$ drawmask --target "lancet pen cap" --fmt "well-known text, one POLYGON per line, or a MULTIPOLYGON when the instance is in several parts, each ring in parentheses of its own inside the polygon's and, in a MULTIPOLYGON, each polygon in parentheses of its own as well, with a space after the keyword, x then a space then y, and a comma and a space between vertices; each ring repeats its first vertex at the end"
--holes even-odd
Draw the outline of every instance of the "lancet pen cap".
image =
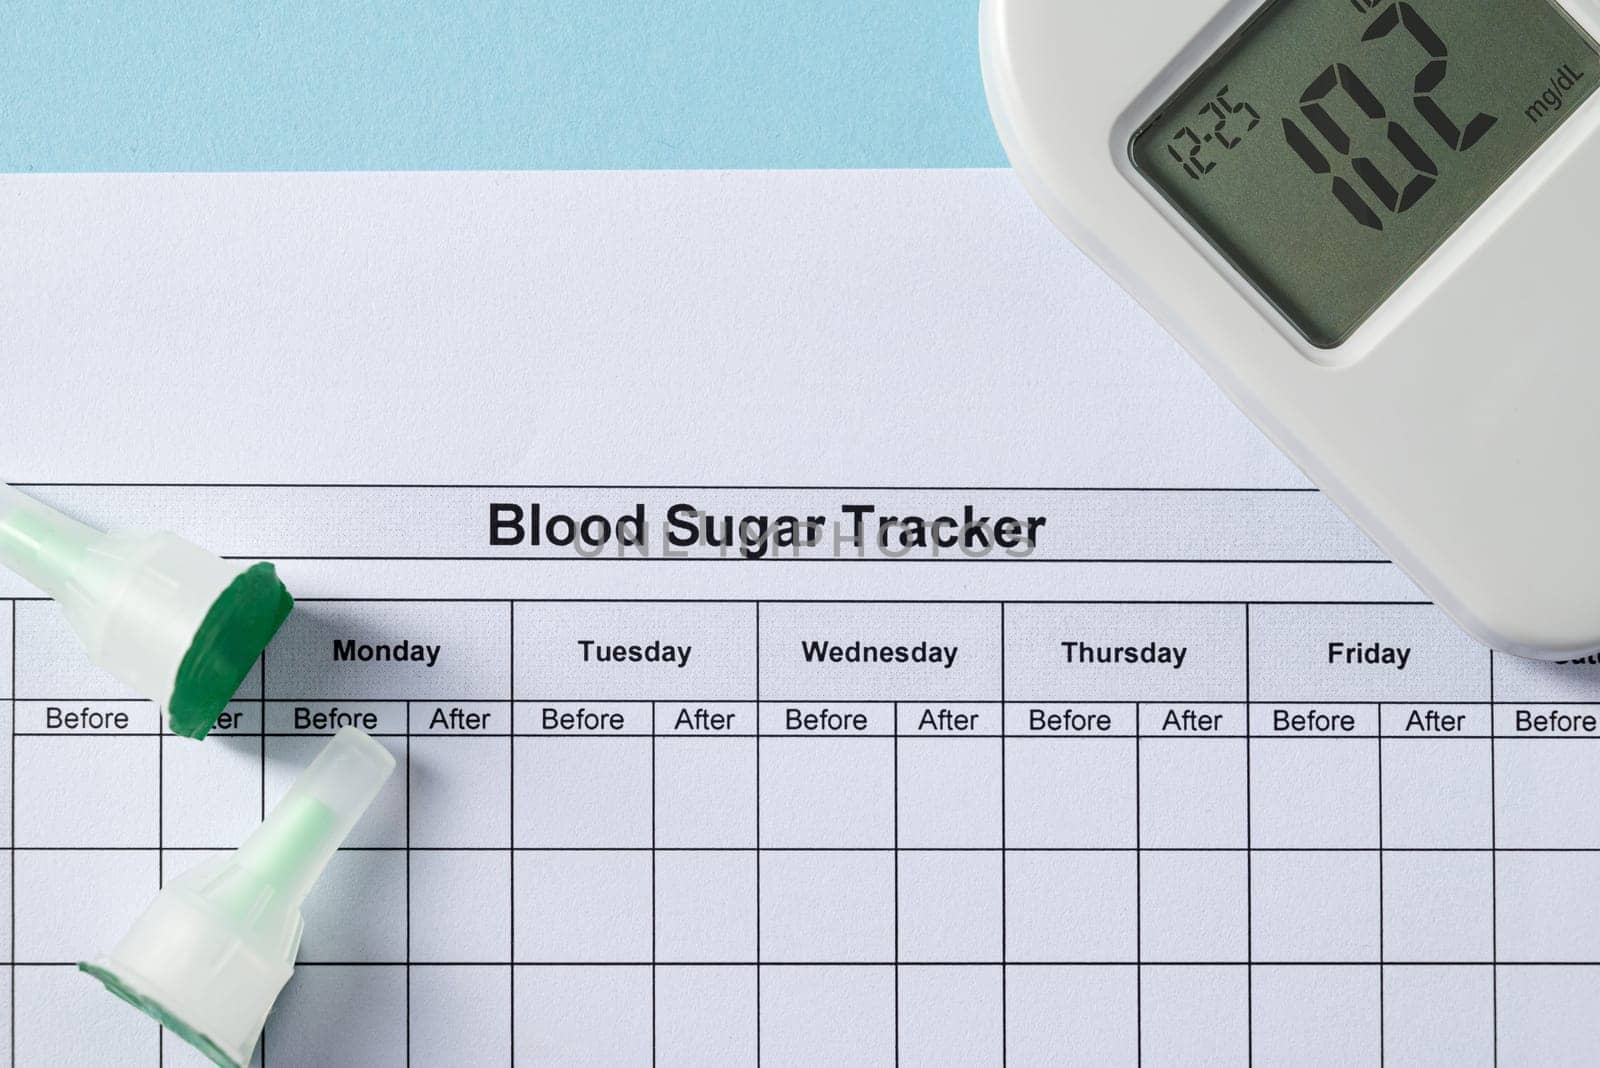
POLYGON ((358 729, 345 728, 322 750, 264 822, 233 854, 206 863, 168 883, 111 953, 79 968, 102 981, 109 990, 162 1023, 220 1065, 241 1068, 248 1064, 270 1010, 293 971, 303 929, 301 906, 329 861, 392 774, 396 762, 388 750, 358 729))
POLYGON ((271 563, 247 565, 226 561, 170 533, 102 533, 0 483, 0 563, 56 599, 93 661, 143 696, 165 707, 174 734, 203 739, 294 605, 271 563))

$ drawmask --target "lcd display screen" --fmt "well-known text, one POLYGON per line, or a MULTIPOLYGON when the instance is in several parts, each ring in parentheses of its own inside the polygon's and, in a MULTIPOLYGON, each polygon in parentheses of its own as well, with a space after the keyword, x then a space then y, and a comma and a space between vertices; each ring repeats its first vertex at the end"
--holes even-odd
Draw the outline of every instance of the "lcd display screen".
POLYGON ((1142 127, 1130 147, 1134 164, 1313 344, 1326 349, 1343 343, 1600 85, 1600 50, 1553 0, 1272 0, 1142 127))

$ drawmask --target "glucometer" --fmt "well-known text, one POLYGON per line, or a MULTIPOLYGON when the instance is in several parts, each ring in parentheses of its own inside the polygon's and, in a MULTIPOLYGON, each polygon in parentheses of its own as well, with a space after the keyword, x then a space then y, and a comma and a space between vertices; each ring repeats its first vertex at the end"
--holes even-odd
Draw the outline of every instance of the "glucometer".
POLYGON ((1123 0, 984 0, 981 17, 984 78, 1001 138, 1024 184, 1054 221, 1166 326, 1242 408, 1463 627, 1502 651, 1553 660, 1600 652, 1600 420, 1600 330, 1595 324, 1600 207, 1600 0, 1123 0))

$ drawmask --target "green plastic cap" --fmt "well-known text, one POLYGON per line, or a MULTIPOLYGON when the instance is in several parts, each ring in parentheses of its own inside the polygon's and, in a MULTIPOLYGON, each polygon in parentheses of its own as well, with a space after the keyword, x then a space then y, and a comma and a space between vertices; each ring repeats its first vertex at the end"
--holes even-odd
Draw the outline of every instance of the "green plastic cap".
POLYGON ((204 738, 238 691, 246 676, 292 611, 294 601, 271 563, 258 563, 241 573, 212 605, 180 665, 168 707, 169 726, 175 734, 196 739, 204 738))

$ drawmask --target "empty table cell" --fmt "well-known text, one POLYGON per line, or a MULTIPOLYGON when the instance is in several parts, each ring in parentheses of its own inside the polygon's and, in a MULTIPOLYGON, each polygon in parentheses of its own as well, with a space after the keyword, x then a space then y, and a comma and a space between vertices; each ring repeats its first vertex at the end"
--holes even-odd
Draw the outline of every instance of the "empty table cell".
POLYGON ((279 998, 264 1030, 263 1044, 271 1050, 271 1062, 297 1064, 336 1063, 347 1068, 384 1068, 405 1062, 407 1055, 408 969, 405 965, 337 964, 301 968, 279 998), (353 1028, 347 1012, 329 1011, 329 1007, 359 1004, 363 1026, 353 1028))
POLYGON ((67 964, 113 947, 142 913, 161 886, 158 853, 154 850, 106 850, 88 849, 33 851, 18 849, 13 861, 15 937, 14 950, 16 962, 67 964))
POLYGON ((1595 801, 1600 782, 1600 740, 1562 738, 1501 740, 1495 744, 1495 792, 1497 812, 1497 845, 1508 848, 1573 849, 1600 849, 1600 808, 1595 801))
POLYGON ((1499 960, 1504 963, 1600 963, 1600 919, 1593 905, 1600 896, 1600 852, 1558 853, 1510 852, 1497 855, 1495 893, 1499 960))
POLYGON ((263 804, 261 775, 263 739, 257 736, 199 745, 173 743, 165 745, 160 755, 161 766, 162 843, 168 847, 221 848, 241 843, 261 822, 263 804))
POLYGON ((1420 701, 1469 702, 1487 700, 1490 688, 1490 655, 1436 607, 1405 605, 1269 605, 1250 608, 1250 654, 1252 695, 1259 701, 1338 701, 1361 702, 1420 701))
MULTIPOLYGON (((1489 739, 1414 738, 1384 739, 1382 753, 1382 816, 1384 845, 1390 848, 1490 848, 1495 842, 1493 807, 1497 760, 1489 739)), ((1504 777, 1506 748, 1499 752, 1499 776, 1504 777)), ((1501 834, 1506 834, 1503 816, 1501 834)))
POLYGON ((509 963, 511 956, 511 853, 499 851, 428 851, 417 851, 409 857, 404 875, 390 882, 408 885, 409 959, 449 963, 509 963))
POLYGON ((759 747, 760 777, 760 844, 764 847, 789 848, 890 848, 894 845, 895 779, 895 744, 893 739, 787 737, 763 739, 759 747))
MULTIPOLYGON (((755 667, 756 617, 754 605, 596 602, 572 604, 519 604, 516 608, 516 694, 541 694, 552 700, 744 701, 757 695, 755 667)), ((506 676, 506 662, 501 661, 499 678, 506 676)))
POLYGON ((835 962, 866 963, 893 961, 895 953, 895 856, 893 852, 763 851, 760 857, 760 960, 771 963, 809 964, 835 962))
POLYGON ((1006 696, 1013 701, 1234 701, 1246 696, 1243 607, 1179 605, 1019 605, 1006 608, 1006 696))
POLYGON ((1244 739, 1216 738, 1161 738, 1143 739, 1139 744, 1139 797, 1140 843, 1146 848, 1179 848, 1244 849, 1249 843, 1249 767, 1247 743, 1244 739))
POLYGON ((435 736, 409 739, 409 785, 412 801, 408 818, 411 834, 410 845, 426 847, 506 848, 510 846, 512 748, 507 738, 435 736))
POLYGON ((1246 962, 1249 958, 1249 911, 1250 892, 1247 855, 1242 851, 1190 852, 1147 851, 1142 854, 1139 877, 1141 908, 1140 933, 1141 959, 1163 963, 1246 962))
POLYGON ((1134 966, 1027 966, 1008 966, 1006 1004, 1007 1063, 1038 1068, 1067 1064, 1079 1068, 1126 1068, 1139 1064, 1139 976, 1134 966))
POLYGON ((652 956, 653 930, 652 858, 649 851, 590 851, 568 852, 534 851, 514 855, 514 959, 521 963, 604 963, 649 962, 652 956))
POLYGON ((655 859, 654 938, 656 960, 666 963, 756 963, 757 928, 757 853, 749 850, 715 851, 676 850, 659 854, 655 859))
POLYGON ((1497 972, 1499 1062, 1508 1065, 1592 1065, 1600 1062, 1600 1013, 1595 1012, 1595 1005, 1600 1002, 1600 966, 1509 966, 1503 964, 1497 972))
POLYGON ((120 848, 153 847, 159 845, 159 812, 160 756, 159 739, 153 736, 86 737, 30 736, 15 739, 14 810, 17 846, 120 848))
MULTIPOLYGON (((105 988, 89 982, 75 969, 55 967, 19 967, 15 969, 13 994, 17 1019, 11 1060, 18 1064, 74 1065, 78 1068, 117 1068, 131 1064, 161 1064, 158 1034, 147 1018, 131 1010, 113 1013, 104 1011, 105 988)), ((375 1068, 383 1061, 340 1061, 366 1068, 375 1068)), ((318 1057, 342 1049, 336 1044, 318 1050, 318 1057)), ((392 1017, 393 1022, 403 1026, 403 1017, 392 1017)))
POLYGON ((762 969, 759 1000, 761 1064, 789 1068, 827 1064, 831 1068, 871 1068, 894 1063, 896 1047, 895 969, 883 966, 799 967, 766 966, 762 969))
POLYGON ((1138 759, 1135 740, 1116 738, 1045 739, 1027 738, 1006 740, 1006 845, 1014 849, 1131 848, 1138 844, 1138 759))
MULTIPOLYGON (((659 966, 654 971, 655 1064, 672 1068, 698 1068, 705 1065, 743 1065, 756 1063, 758 1036, 757 968, 752 965, 716 966, 659 966)), ((572 1059, 569 1063, 620 1064, 634 1063, 630 1058, 602 1056, 572 1059)), ((638 1063, 649 1063, 649 1048, 641 1050, 638 1063)), ((596 1022, 597 1030, 607 1030, 609 1022, 596 1022)), ((547 1007, 539 1005, 535 1011, 544 1016, 547 1007)), ((527 1063, 536 1063, 536 1058, 527 1057, 527 1063)), ((646 1002, 650 993, 647 979, 646 1002)))
MULTIPOLYGON (((1384 1051, 1387 1063, 1411 1065, 1448 1065, 1461 1068, 1489 1068, 1495 1063, 1496 1021, 1495 993, 1496 971, 1492 966, 1430 965, 1385 966, 1383 995, 1384 1051)), ((1549 1059, 1512 1054, 1506 1064, 1554 1063, 1549 1059)))
POLYGON ((642 737, 542 736, 516 738, 514 763, 515 843, 518 847, 549 848, 571 847, 648 848, 652 841, 652 740, 642 737))
POLYGON ((1138 898, 1136 856, 1130 851, 1098 852, 1018 852, 1007 857, 1006 894, 1006 926, 1007 960, 1017 963, 1121 963, 1136 960, 1138 898))
POLYGON ((1002 858, 1000 852, 943 851, 931 852, 904 850, 898 854, 898 950, 900 961, 922 963, 1000 963, 1002 959, 1002 858))
POLYGON ((1379 743, 1374 739, 1275 738, 1253 740, 1250 747, 1252 844, 1259 848, 1375 848, 1380 844, 1379 743))
POLYGON ((1003 844, 1001 772, 1002 742, 998 739, 903 738, 897 748, 898 771, 897 798, 899 845, 903 848, 997 848, 1003 844))
POLYGON ((890 695, 902 700, 988 701, 1000 698, 1000 608, 990 605, 864 604, 780 604, 761 606, 761 692, 780 701, 807 698, 833 701, 878 700, 890 695))
POLYGON ((1258 966, 1252 971, 1252 1049, 1256 1063, 1267 1065, 1293 1065, 1297 1068, 1353 1068, 1383 1064, 1381 986, 1378 966, 1362 967, 1258 966))
MULTIPOLYGON (((304 963, 404 963, 406 956, 408 914, 415 935, 426 935, 422 943, 432 950, 451 938, 438 938, 435 925, 442 923, 454 933, 467 934, 480 925, 492 929, 497 918, 509 918, 509 900, 501 885, 476 898, 468 911, 457 902, 449 913, 439 915, 435 881, 427 877, 413 884, 403 851, 361 849, 336 852, 303 905, 305 935, 298 959, 304 963), (407 905, 408 889, 423 888, 422 896, 412 898, 409 914, 407 905)), ((167 879, 196 867, 204 858, 169 852, 165 854, 167 879)), ((509 940, 503 936, 489 960, 509 961, 509 940)), ((428 870, 435 873, 444 858, 439 857, 428 870)), ((456 945, 456 952, 467 953, 468 943, 456 945)), ((463 878, 468 872, 458 869, 451 874, 463 878)))
POLYGON ((1379 962, 1381 900, 1378 852, 1283 852, 1257 851, 1252 855, 1251 880, 1252 925, 1254 961, 1281 963, 1330 963, 1379 962))
POLYGON ((926 966, 902 969, 899 978, 899 1035, 898 1062, 908 1066, 1001 1064, 1005 1060, 1003 975, 1000 966, 926 966))
POLYGON ((661 848, 752 848, 757 844, 756 793, 757 766, 755 738, 671 737, 655 741, 655 844, 661 848))
POLYGON ((1141 1063, 1153 1066, 1229 1065, 1248 1064, 1251 1034, 1249 976, 1245 966, 1145 966, 1142 970, 1140 999, 1142 1023, 1141 1063))
POLYGON ((1458 853, 1429 850, 1422 852, 1387 852, 1383 858, 1384 959, 1398 962, 1471 963, 1490 961, 1494 959, 1494 864, 1492 854, 1482 851, 1458 853))
MULTIPOLYGON (((520 966, 515 969, 513 1004, 515 1023, 513 1063, 519 1065, 646 1065, 652 1063, 652 1016, 685 1000, 679 986, 655 988, 651 967, 607 966, 520 966), (652 997, 669 990, 677 993, 658 1002, 652 997)), ((730 986, 697 984, 693 989, 696 994, 733 994, 730 986)), ((751 1015, 753 1023, 754 1001, 752 980, 751 1015)))
POLYGON ((512 1028, 507 1024, 505 1009, 510 996, 511 974, 510 967, 473 965, 431 966, 416 965, 410 968, 408 993, 412 1004, 423 1008, 412 1013, 408 1030, 408 1064, 505 1064, 511 1060, 512 1028))

